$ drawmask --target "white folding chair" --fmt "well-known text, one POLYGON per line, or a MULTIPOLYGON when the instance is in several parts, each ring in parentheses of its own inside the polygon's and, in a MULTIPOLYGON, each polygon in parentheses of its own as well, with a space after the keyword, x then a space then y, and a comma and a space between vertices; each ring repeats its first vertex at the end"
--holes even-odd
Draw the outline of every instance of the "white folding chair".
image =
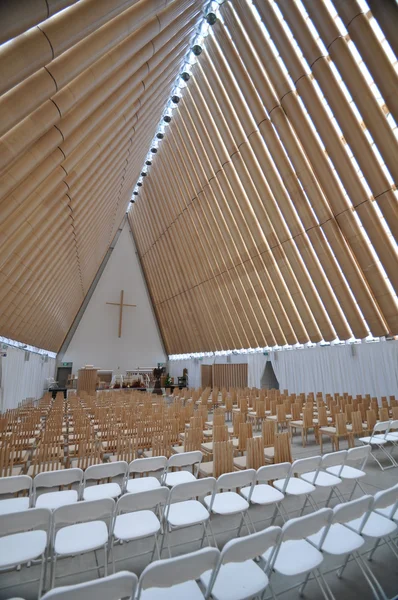
POLYGON ((118 498, 122 493, 122 488, 125 484, 125 479, 127 475, 128 465, 126 461, 116 461, 118 462, 90 466, 85 470, 83 484, 84 487, 82 495, 83 500, 96 500, 104 498, 118 498), (121 485, 113 481, 111 482, 88 486, 88 481, 96 481, 98 482, 105 479, 112 479, 116 477, 121 477, 122 479, 121 485))
POLYGON ((305 501, 299 515, 302 515, 308 502, 312 505, 313 510, 317 510, 318 508, 311 495, 316 489, 314 485, 305 481, 302 477, 298 478, 294 475, 302 475, 306 473, 318 470, 321 460, 320 456, 305 458, 294 461, 291 466, 289 473, 285 478, 275 480, 273 485, 283 494, 288 496, 291 495, 296 497, 305 495, 305 501))
POLYGON ((351 480, 355 481, 354 486, 349 498, 351 500, 357 485, 365 495, 366 493, 358 480, 366 476, 364 469, 372 448, 369 444, 365 446, 352 448, 347 451, 346 459, 344 463, 342 464, 331 466, 326 468, 326 471, 344 480, 351 480))
MULTIPOLYGON (((323 554, 305 539, 316 533, 329 525, 333 512, 331 508, 324 508, 311 514, 291 519, 283 525, 279 543, 275 551, 271 547, 262 555, 262 559, 265 563, 266 572, 271 580, 273 572, 288 577, 294 577, 313 573, 315 579, 324 597, 329 600, 327 593, 328 587, 319 568, 323 560, 323 554)), ((307 576, 304 585, 309 580, 307 576)))
MULTIPOLYGON (((149 537, 154 537, 154 547, 152 552, 151 561, 152 561, 156 549, 158 558, 161 559, 158 541, 158 537, 162 530, 161 523, 153 510, 154 508, 160 513, 161 521, 163 517, 163 509, 168 501, 169 491, 166 487, 160 487, 155 489, 137 493, 128 493, 122 496, 118 501, 116 506, 115 517, 111 534, 111 546, 113 566, 113 571, 115 571, 114 544, 118 542, 128 542, 149 537)), ((144 553, 140 551, 140 556, 144 553)))
POLYGON ((280 504, 284 498, 284 494, 267 482, 287 477, 290 471, 291 463, 286 462, 260 467, 257 471, 254 480, 253 485, 241 488, 240 492, 247 501, 255 505, 267 506, 268 505, 276 505, 271 519, 271 526, 273 524, 278 513, 278 511, 284 522, 285 518, 280 509, 280 504))
POLYGON ((389 430, 386 434, 385 436, 388 442, 392 444, 393 448, 391 450, 391 458, 393 449, 397 447, 398 445, 398 420, 391 420, 390 422, 390 426, 389 430))
POLYGON ((0 500, 0 515, 27 510, 30 506, 31 502, 32 484, 32 480, 30 476, 26 475, 17 475, 19 476, 1 477, 0 480, 0 496, 13 496, 10 498, 4 498, 0 500), (17 494, 24 491, 27 495, 15 497, 14 494, 17 494))
POLYGON ((169 555, 171 556, 170 542, 169 538, 172 531, 177 529, 189 527, 197 525, 202 525, 204 530, 201 540, 201 547, 202 547, 205 535, 209 546, 211 545, 207 530, 208 525, 216 546, 217 546, 215 538, 211 528, 209 508, 196 498, 204 496, 204 500, 210 497, 210 502, 215 492, 216 482, 215 478, 204 478, 186 483, 179 484, 173 487, 170 491, 168 502, 164 512, 165 530, 160 552, 162 552, 163 546, 165 539, 168 547, 169 555))
POLYGON ((199 586, 196 582, 204 572, 208 571, 212 572, 216 566, 220 553, 216 548, 205 548, 198 551, 178 557, 154 562, 146 567, 140 577, 138 587, 137 600, 203 600, 204 596, 199 586))
MULTIPOLYGON (((325 527, 317 533, 308 537, 307 540, 324 553, 334 556, 345 556, 344 564, 340 567, 336 567, 338 576, 341 578, 344 570, 351 555, 354 559, 372 590, 376 598, 379 597, 376 589, 380 591, 381 587, 378 581, 359 553, 359 549, 365 544, 364 538, 360 534, 345 526, 349 521, 362 519, 362 524, 365 523, 369 513, 373 504, 373 496, 368 495, 346 503, 336 505, 333 509, 333 515, 329 527, 325 527)), ((300 593, 302 594, 307 581, 300 587, 300 593)), ((332 592, 328 589, 330 596, 334 598, 332 592)))
POLYGON ((81 489, 83 478, 83 471, 78 468, 71 468, 40 473, 34 478, 33 485, 33 506, 48 508, 52 510, 64 505, 73 503, 78 501, 80 497, 81 489), (37 495, 38 490, 42 488, 51 488, 67 486, 73 484, 77 484, 78 490, 71 489, 44 493, 37 495))
POLYGON ((55 510, 53 514, 52 543, 52 564, 51 587, 54 587, 56 571, 57 558, 82 554, 104 548, 104 575, 107 576, 108 548, 108 541, 115 505, 114 499, 109 498, 104 498, 97 500, 81 502, 63 506, 55 510), (104 521, 109 520, 109 527, 104 521))
POLYGON ((29 563, 34 560, 41 559, 41 566, 39 584, 38 597, 40 600, 44 581, 48 542, 50 530, 51 518, 51 513, 48 509, 40 508, 33 508, 25 511, 21 511, 14 513, 5 514, 0 516, 0 571, 5 570, 12 569, 24 564, 29 563))
POLYGON ((103 578, 99 580, 95 580, 73 585, 56 588, 51 590, 44 595, 42 600, 116 600, 123 599, 134 600, 138 579, 135 574, 127 571, 123 571, 103 578))
POLYGON ((334 493, 339 501, 344 501, 342 495, 338 493, 337 486, 341 485, 343 481, 340 477, 326 471, 328 467, 340 465, 344 465, 347 455, 347 450, 340 451, 329 453, 322 456, 318 469, 313 471, 303 473, 299 476, 307 482, 319 488, 330 488, 330 492, 325 505, 327 507, 334 493))
MULTIPOLYGON (((237 492, 232 490, 238 489, 242 487, 252 486, 257 472, 253 469, 246 470, 223 474, 217 479, 216 488, 216 493, 212 496, 208 496, 204 498, 204 502, 208 508, 209 512, 217 515, 230 516, 240 514, 241 519, 237 535, 239 536, 244 522, 249 534, 251 531, 247 517, 248 516, 249 502, 237 492)), ((255 531, 253 524, 252 529, 255 531)))
POLYGON ((398 554, 394 543, 391 539, 391 535, 397 531, 398 526, 392 517, 395 513, 398 507, 398 484, 388 489, 380 491, 375 494, 372 508, 365 522, 362 526, 359 520, 348 522, 347 526, 364 536, 375 539, 375 543, 368 559, 371 560, 375 551, 383 539, 398 560, 398 554), (387 508, 391 512, 386 514, 380 511, 387 508))
POLYGON ((200 577, 200 581, 207 590, 205 598, 214 598, 214 600, 246 600, 260 596, 268 586, 269 580, 263 569, 253 560, 269 549, 276 549, 282 530, 278 527, 269 527, 268 529, 237 539, 233 539, 226 543, 219 558, 217 566, 214 571, 207 571, 200 577))
POLYGON ((191 482, 196 480, 200 465, 203 455, 201 451, 193 451, 172 455, 168 460, 167 469, 163 477, 162 484, 171 487, 178 484, 191 482), (195 473, 192 473, 186 470, 180 470, 185 467, 191 467, 195 473), (174 468, 181 469, 174 472, 170 471, 174 468))
MULTIPOLYGON (((398 524, 398 508, 394 502, 392 504, 383 508, 378 508, 376 512, 394 521, 398 524)), ((392 487, 398 487, 398 483, 397 485, 392 487)))
POLYGON ((392 456, 386 449, 385 446, 389 443, 388 436, 390 428, 390 421, 383 421, 375 424, 371 435, 359 438, 359 440, 362 444, 377 448, 386 456, 391 464, 384 466, 380 462, 373 451, 369 452, 376 462, 383 471, 390 468, 398 466, 398 464, 392 456))
POLYGON ((167 466, 167 458, 163 456, 157 457, 141 458, 131 461, 128 467, 128 471, 125 488, 127 492, 131 493, 142 492, 160 487, 163 475, 167 466), (143 474, 158 473, 160 477, 153 476, 145 475, 143 474), (129 478, 132 473, 133 477, 129 478))

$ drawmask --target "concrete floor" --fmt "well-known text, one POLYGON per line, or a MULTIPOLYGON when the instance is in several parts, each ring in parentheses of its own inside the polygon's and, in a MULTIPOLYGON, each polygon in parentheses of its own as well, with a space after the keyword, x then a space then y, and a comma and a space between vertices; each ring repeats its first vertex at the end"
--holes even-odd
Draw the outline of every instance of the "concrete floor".
MULTIPOLYGON (((336 574, 329 571, 343 562, 325 555, 322 569, 336 599, 353 600, 366 600, 374 597, 355 562, 350 562, 341 580, 337 578, 336 574)), ((104 552, 100 551, 58 561, 56 586, 68 585, 89 580, 103 575, 104 552)), ((37 598, 39 567, 34 565, 29 568, 25 566, 21 570, 0 574, 0 600, 16 597, 32 600, 37 598)), ((388 546, 382 546, 376 552, 370 565, 374 573, 382 584, 388 599, 398 596, 398 562, 388 546)), ((149 539, 116 547, 115 552, 116 559, 122 559, 116 565, 116 570, 127 570, 135 572, 139 576, 151 559, 152 543, 149 539)), ((367 493, 373 494, 380 490, 390 487, 398 482, 398 467, 382 472, 370 456, 366 469, 367 475, 362 484, 367 493)), ((171 540, 173 557, 199 548, 199 541, 195 542, 189 540, 201 537, 202 532, 198 527, 173 533, 171 540)), ((212 518, 213 528, 220 548, 230 539, 234 537, 240 518, 212 518)), ((283 600, 299 597, 298 588, 290 589, 293 585, 300 583, 300 579, 281 577, 274 575, 272 581, 275 593, 283 600)), ((319 447, 310 434, 307 448, 302 448, 300 435, 294 435, 292 442, 293 459, 319 454, 319 447)), ((250 515, 258 530, 268 526, 267 518, 271 516, 273 509, 266 510, 258 508, 250 508, 250 515)), ((304 598, 315 600, 323 597, 316 583, 312 581, 306 586, 304 598)), ((302 504, 289 497, 283 502, 291 517, 297 516, 302 504)), ((321 508, 324 504, 328 494, 317 490, 313 497, 321 508)), ((347 499, 350 494, 353 483, 345 483, 339 488, 347 499)), ((367 542, 360 553, 365 554, 372 544, 367 542)), ((324 453, 331 450, 330 444, 324 444, 324 453)), ((346 448, 346 443, 342 442, 341 449, 346 448)), ((355 498, 362 493, 358 489, 355 498)), ((161 557, 167 558, 167 550, 161 557)), ((111 561, 108 573, 112 572, 111 561)))

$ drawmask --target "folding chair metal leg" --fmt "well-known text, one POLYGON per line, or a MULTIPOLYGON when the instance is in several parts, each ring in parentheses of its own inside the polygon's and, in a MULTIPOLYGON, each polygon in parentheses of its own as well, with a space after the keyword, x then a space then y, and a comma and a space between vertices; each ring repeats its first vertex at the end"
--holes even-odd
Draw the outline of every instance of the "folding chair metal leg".
POLYGON ((38 600, 40 600, 42 594, 44 579, 45 572, 47 559, 47 555, 46 551, 44 551, 42 556, 40 576, 38 594, 38 600))
POLYGON ((308 495, 306 495, 305 500, 305 501, 300 512, 299 516, 302 516, 306 507, 308 500, 309 502, 308 495))
MULTIPOLYGON (((329 586, 328 585, 325 592, 325 589, 323 587, 324 580, 323 577, 319 581, 317 573, 317 569, 316 568, 313 572, 314 576, 319 588, 321 591, 323 595, 326 600, 330 600, 328 593, 329 586), (322 580, 322 584, 321 582, 322 580)), ((334 599, 333 595, 332 598, 331 596, 332 600, 334 599)))
POLYGON ((54 551, 53 558, 51 569, 51 590, 55 585, 55 574, 56 568, 57 556, 55 552, 54 551))
POLYGON ((203 534, 201 540, 200 548, 204 547, 203 546, 204 539, 206 534, 206 530, 205 525, 206 524, 202 523, 204 531, 203 530, 203 534))
POLYGON ((317 569, 317 570, 320 577, 331 600, 336 600, 334 595, 331 590, 329 585, 326 580, 320 568, 317 569))
POLYGON ((113 536, 111 541, 110 548, 110 552, 112 555, 112 562, 113 574, 115 574, 115 564, 114 547, 114 541, 113 536))
POLYGON ((387 539, 386 537, 386 542, 388 545, 390 549, 398 560, 398 554, 395 549, 395 545, 390 537, 388 537, 387 539))
POLYGON ((310 577, 311 573, 310 571, 306 576, 304 581, 300 587, 299 588, 299 595, 302 596, 303 596, 305 586, 306 586, 310 577))
POLYGON ((368 557, 368 560, 371 561, 374 553, 377 548, 379 545, 381 541, 381 538, 379 538, 375 543, 368 557))
POLYGON ((372 590, 373 593, 376 599, 388 600, 388 599, 382 587, 377 578, 358 552, 355 552, 353 555, 356 562, 359 567, 372 590))
POLYGON ((106 542, 104 545, 104 576, 105 578, 108 574, 108 545, 106 542))
POLYGON ((352 554, 348 554, 346 557, 344 562, 342 566, 337 570, 337 574, 338 578, 342 578, 343 573, 348 563, 349 559, 351 555, 352 554))
POLYGON ((209 527, 211 534, 212 537, 214 541, 215 547, 215 548, 219 549, 218 546, 216 538, 211 524, 211 520, 209 519, 207 523, 209 527))

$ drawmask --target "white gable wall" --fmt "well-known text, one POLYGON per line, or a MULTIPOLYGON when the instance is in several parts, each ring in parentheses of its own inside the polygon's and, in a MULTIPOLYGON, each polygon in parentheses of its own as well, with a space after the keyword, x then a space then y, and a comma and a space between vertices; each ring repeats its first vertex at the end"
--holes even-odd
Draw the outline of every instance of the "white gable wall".
POLYGON ((165 362, 166 358, 144 279, 139 264, 133 239, 127 221, 119 238, 66 352, 61 361, 73 363, 73 373, 77 374, 78 369, 89 363, 100 369, 109 369, 124 374, 126 370, 131 370, 140 367, 154 367, 159 362, 165 362), (118 338, 119 306, 106 305, 106 301, 120 303, 120 291, 124 289, 124 303, 134 304, 138 307, 123 307, 122 337, 118 338))

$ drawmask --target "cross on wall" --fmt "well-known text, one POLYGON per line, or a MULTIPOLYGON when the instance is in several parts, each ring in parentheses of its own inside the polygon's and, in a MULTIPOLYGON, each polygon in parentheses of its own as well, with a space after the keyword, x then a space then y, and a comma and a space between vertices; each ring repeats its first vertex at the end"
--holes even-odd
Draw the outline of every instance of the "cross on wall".
POLYGON ((119 322, 118 335, 119 339, 121 336, 122 330, 123 306, 135 307, 138 305, 123 303, 124 295, 124 290, 121 290, 120 303, 108 302, 105 304, 118 306, 120 307, 119 314, 119 322))

